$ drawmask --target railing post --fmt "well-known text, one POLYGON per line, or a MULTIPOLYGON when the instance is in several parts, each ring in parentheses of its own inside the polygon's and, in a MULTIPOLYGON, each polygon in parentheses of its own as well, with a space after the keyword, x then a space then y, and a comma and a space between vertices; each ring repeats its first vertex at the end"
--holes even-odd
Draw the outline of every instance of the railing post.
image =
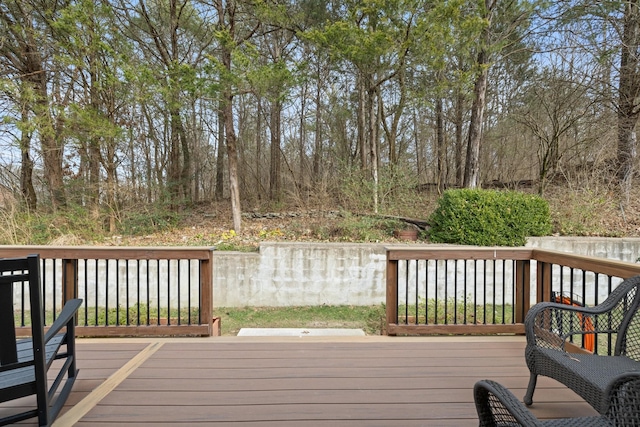
POLYGON ((524 323, 524 319, 530 307, 530 294, 531 264, 530 260, 519 260, 515 262, 516 270, 516 287, 515 291, 516 293, 515 321, 517 323, 524 323), (518 304, 522 304, 522 306, 518 308, 518 304))
POLYGON ((78 293, 78 259, 62 259, 62 281, 63 297, 62 306, 68 301, 77 297, 78 293))
POLYGON ((546 301, 550 301, 552 280, 552 264, 547 262, 537 261, 537 278, 536 301, 539 302, 546 301))
POLYGON ((211 255, 208 259, 204 259, 200 260, 201 280, 200 298, 201 316, 205 316, 205 318, 201 319, 201 323, 208 325, 209 336, 213 335, 213 266, 211 255))
POLYGON ((396 324, 398 323, 397 293, 398 273, 398 260, 390 260, 387 251, 386 284, 386 335, 395 335, 395 333, 389 334, 389 325, 396 324))

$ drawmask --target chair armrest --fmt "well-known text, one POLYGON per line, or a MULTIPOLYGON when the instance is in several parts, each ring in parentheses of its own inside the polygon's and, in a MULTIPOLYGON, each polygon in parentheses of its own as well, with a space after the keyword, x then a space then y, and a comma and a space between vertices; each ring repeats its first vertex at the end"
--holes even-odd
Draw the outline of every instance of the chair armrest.
POLYGON ((539 345, 542 341, 545 347, 563 351, 567 338, 585 333, 602 332, 611 332, 607 330, 592 330, 596 316, 608 313, 604 306, 588 307, 574 306, 560 303, 548 302, 542 302, 532 306, 524 320, 525 333, 528 346, 539 345), (590 328, 586 328, 587 319, 592 319, 587 322, 590 328))
POLYGON ((44 338, 45 344, 51 340, 60 330, 66 326, 69 322, 74 320, 73 318, 82 304, 83 300, 81 299, 74 299, 66 302, 60 314, 46 333, 44 338))
POLYGON ((474 386, 474 399, 479 419, 479 427, 508 426, 518 425, 528 427, 539 427, 543 425, 509 390, 497 382, 489 380, 480 380, 474 386))

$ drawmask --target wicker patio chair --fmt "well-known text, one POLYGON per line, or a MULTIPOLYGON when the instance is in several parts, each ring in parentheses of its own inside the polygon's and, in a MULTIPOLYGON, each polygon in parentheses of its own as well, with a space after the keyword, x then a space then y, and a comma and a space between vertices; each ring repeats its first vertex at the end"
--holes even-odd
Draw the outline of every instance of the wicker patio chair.
POLYGON ((477 382, 474 387, 474 398, 480 427, 505 427, 509 426, 542 427, 594 427, 598 426, 617 427, 625 427, 640 426, 640 374, 635 373, 620 376, 614 379, 609 386, 607 394, 611 399, 607 404, 606 414, 590 417, 568 418, 541 420, 537 419, 510 391, 500 384, 489 380, 482 380, 477 382))
POLYGON ((74 326, 76 312, 82 303, 81 299, 74 299, 67 302, 51 326, 45 334, 39 272, 39 258, 36 254, 23 258, 0 259, 0 402, 6 402, 34 395, 36 396, 34 407, 28 407, 28 403, 5 408, 0 419, 0 425, 10 424, 38 416, 38 425, 43 426, 50 426, 62 408, 70 393, 78 372, 76 367, 74 326), (14 301, 14 283, 24 288, 24 283, 28 284, 28 292, 30 303, 18 302, 15 306, 27 307, 31 324, 31 338, 16 340, 14 301), (50 382, 47 373, 55 374, 55 379, 50 382), (61 361, 54 364, 54 360, 61 361))
POLYGON ((586 400, 595 409, 602 414, 606 411, 609 398, 606 394, 607 387, 615 377, 622 373, 640 371, 640 316, 638 312, 640 301, 640 276, 635 276, 620 283, 604 302, 592 308, 567 305, 560 303, 539 303, 532 307, 525 318, 525 330, 527 342, 525 353, 526 362, 530 372, 530 379, 527 391, 523 399, 525 404, 531 405, 538 375, 550 377, 564 384, 586 400), (570 340, 580 347, 586 334, 593 334, 595 341, 604 340, 615 344, 611 349, 610 354, 599 355, 607 351, 604 346, 596 347, 595 353, 570 353, 570 340))

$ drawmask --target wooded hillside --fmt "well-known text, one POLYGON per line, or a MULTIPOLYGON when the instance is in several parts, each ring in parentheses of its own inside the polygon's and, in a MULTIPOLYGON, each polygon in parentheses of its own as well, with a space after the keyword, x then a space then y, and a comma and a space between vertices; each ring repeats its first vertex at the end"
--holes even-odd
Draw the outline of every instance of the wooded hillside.
POLYGON ((637 160, 636 124, 640 113, 640 14, 637 1, 411 0, 324 1, 234 0, 4 0, 0 5, 0 200, 7 206, 11 200, 33 212, 55 212, 67 206, 82 206, 104 220, 106 228, 116 231, 123 212, 151 205, 175 211, 203 202, 222 201, 230 205, 234 231, 242 230, 242 212, 263 206, 344 206, 363 211, 398 214, 391 206, 406 191, 485 186, 531 187, 542 195, 550 182, 564 182, 571 188, 612 187, 623 208, 629 201, 637 160))

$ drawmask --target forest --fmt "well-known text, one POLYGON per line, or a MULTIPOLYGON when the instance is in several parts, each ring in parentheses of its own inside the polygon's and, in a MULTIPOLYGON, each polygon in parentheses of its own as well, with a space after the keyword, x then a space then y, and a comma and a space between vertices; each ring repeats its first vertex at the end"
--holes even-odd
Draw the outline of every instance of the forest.
POLYGON ((637 173, 636 126, 640 112, 640 12, 638 1, 538 0, 3 0, 0 4, 0 208, 32 212, 63 212, 71 206, 83 208, 115 233, 125 212, 150 208, 176 212, 214 202, 227 204, 233 216, 229 229, 242 231, 242 212, 255 209, 341 207, 357 211, 397 213, 393 206, 413 191, 438 194, 450 187, 526 188, 543 196, 553 182, 574 188, 607 186, 623 208, 630 198, 637 173))

